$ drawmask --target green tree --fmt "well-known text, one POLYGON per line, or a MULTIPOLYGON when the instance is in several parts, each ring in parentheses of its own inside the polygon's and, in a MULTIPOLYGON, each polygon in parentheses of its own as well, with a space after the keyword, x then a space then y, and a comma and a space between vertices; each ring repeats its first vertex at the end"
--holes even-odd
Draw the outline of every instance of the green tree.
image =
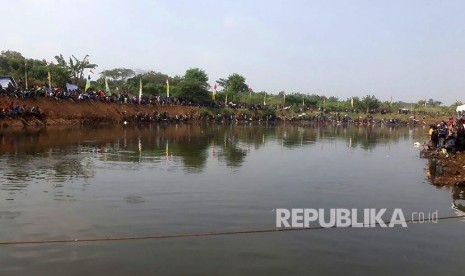
POLYGON ((296 105, 302 105, 303 101, 305 95, 301 93, 291 93, 286 95, 286 104, 287 106, 296 105))
MULTIPOLYGON (((110 87, 113 89, 113 88, 117 88, 123 90, 129 90, 129 85, 126 83, 128 79, 135 76, 136 74, 134 70, 126 68, 115 68, 113 69, 104 70, 100 73, 100 77, 98 81, 101 85, 104 85, 105 78, 108 78, 108 82, 110 87)), ((137 78, 137 85, 139 85, 139 81, 137 78)))
POLYGON ((63 87, 67 84, 66 83, 70 81, 70 72, 65 68, 55 64, 51 64, 47 67, 51 75, 51 81, 52 87, 63 87))
POLYGON ((228 79, 221 78, 215 82, 220 86, 223 87, 224 90, 227 90, 229 86, 229 82, 228 79))
POLYGON ((338 98, 334 96, 330 96, 327 100, 329 102, 337 103, 339 100, 338 98))
POLYGON ((245 83, 246 78, 236 73, 234 73, 228 77, 229 89, 233 94, 248 92, 249 90, 249 88, 245 83))
POLYGON ((135 71, 131 69, 125 68, 115 68, 113 69, 105 70, 100 73, 102 77, 108 77, 110 80, 115 81, 125 82, 127 79, 132 77, 136 75, 135 71))
POLYGON ((208 81, 208 77, 206 73, 202 70, 198 68, 192 68, 187 70, 184 76, 177 86, 176 85, 175 93, 177 97, 183 100, 188 100, 194 102, 199 102, 204 101, 209 99, 210 97, 208 90, 209 88, 208 81))
POLYGON ((245 83, 246 79, 241 75, 236 73, 232 73, 234 74, 229 75, 227 79, 220 78, 217 82, 218 84, 224 88, 224 90, 223 91, 229 95, 236 95, 239 93, 249 92, 249 88, 247 84, 245 83))
POLYGON ((430 98, 427 102, 427 106, 434 107, 443 105, 442 104, 442 102, 440 101, 435 100, 430 98))
POLYGON ((13 51, 2 51, 0 57, 0 74, 3 75, 13 76, 16 80, 24 76, 24 67, 26 59, 23 57, 21 53, 13 51))
POLYGON ((305 98, 306 105, 314 107, 316 107, 322 103, 323 102, 323 98, 322 100, 321 96, 314 94, 307 96, 305 98))
POLYGON ((379 108, 380 102, 374 95, 366 95, 368 96, 364 96, 361 101, 361 105, 368 115, 368 112, 369 114, 371 110, 379 108))
POLYGON ((149 71, 141 74, 139 74, 134 77, 127 79, 127 83, 131 90, 137 89, 138 91, 140 83, 139 83, 142 78, 143 92, 144 94, 159 95, 163 95, 166 91, 166 80, 169 80, 171 87, 177 83, 174 79, 170 78, 168 75, 158 72, 153 71, 149 71))
POLYGON ((73 54, 69 59, 69 62, 66 61, 62 54, 55 56, 56 63, 56 67, 52 65, 52 71, 53 69, 55 74, 59 74, 54 78, 60 78, 60 82, 63 82, 63 84, 69 81, 78 84, 84 84, 84 76, 83 74, 85 69, 94 69, 98 66, 89 62, 89 55, 85 55, 82 60, 77 59, 73 54))
POLYGON ((49 67, 46 61, 44 60, 40 60, 28 59, 26 63, 26 66, 28 78, 28 86, 30 87, 43 85, 47 78, 49 67))
POLYGON ((71 73, 72 79, 74 83, 78 83, 78 82, 83 80, 84 79, 84 75, 83 74, 85 69, 94 69, 98 66, 95 64, 91 64, 89 61, 89 55, 84 56, 83 60, 78 60, 73 54, 69 59, 69 66, 71 73))

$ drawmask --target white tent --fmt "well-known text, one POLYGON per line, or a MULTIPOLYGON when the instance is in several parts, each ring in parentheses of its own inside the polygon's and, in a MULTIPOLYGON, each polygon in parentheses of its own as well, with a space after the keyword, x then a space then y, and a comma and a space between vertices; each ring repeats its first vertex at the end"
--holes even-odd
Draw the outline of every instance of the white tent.
POLYGON ((456 111, 457 112, 465 112, 465 105, 459 105, 461 106, 457 106, 456 111))
POLYGON ((74 91, 78 90, 78 86, 74 84, 66 83, 66 87, 68 92, 74 91))
POLYGON ((0 88, 2 88, 7 89, 10 83, 13 87, 14 88, 16 88, 16 84, 13 78, 8 76, 0 76, 0 88))

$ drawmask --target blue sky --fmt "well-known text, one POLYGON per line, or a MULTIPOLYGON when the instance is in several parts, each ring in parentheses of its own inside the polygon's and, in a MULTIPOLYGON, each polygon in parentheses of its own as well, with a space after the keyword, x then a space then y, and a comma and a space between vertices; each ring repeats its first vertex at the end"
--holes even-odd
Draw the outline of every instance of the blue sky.
POLYGON ((52 59, 57 54, 83 56, 89 53, 91 61, 100 65, 97 71, 119 67, 159 71, 171 75, 182 75, 187 68, 200 67, 208 73, 211 85, 217 79, 236 72, 245 76, 249 85, 256 91, 264 90, 275 93, 281 91, 336 96, 342 99, 372 94, 383 100, 417 101, 426 98, 439 99, 448 104, 465 98, 465 1, 293 1, 260 1, 212 1, 208 0, 172 1, 24 0, 3 1, 2 22, 12 22, 4 27, 0 50, 17 50, 27 57, 52 59))

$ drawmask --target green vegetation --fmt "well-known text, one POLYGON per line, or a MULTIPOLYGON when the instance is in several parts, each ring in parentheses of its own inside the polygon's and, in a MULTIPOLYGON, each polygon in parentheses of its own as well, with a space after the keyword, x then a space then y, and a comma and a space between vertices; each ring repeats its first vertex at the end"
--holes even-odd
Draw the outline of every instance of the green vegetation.
POLYGON ((208 100, 210 96, 208 89, 209 89, 208 78, 207 74, 202 70, 198 68, 191 68, 186 71, 185 74, 177 86, 175 87, 174 92, 175 96, 183 100, 195 102, 200 102, 208 100))
MULTIPOLYGON (((227 79, 220 78, 216 83, 221 87, 223 87, 223 94, 221 98, 225 98, 223 99, 226 100, 226 95, 228 95, 230 101, 236 99, 246 92, 248 92, 249 88, 245 82, 247 80, 243 76, 236 73, 231 74, 227 79)), ((242 101, 245 99, 241 99, 243 100, 240 102, 245 102, 247 101, 242 101)))
MULTIPOLYGON (((340 99, 334 96, 327 97, 315 94, 307 94, 299 92, 271 94, 265 91, 249 93, 249 87, 246 82, 246 78, 238 73, 233 73, 227 77, 217 80, 218 88, 216 99, 217 103, 232 102, 236 104, 248 104, 272 106, 281 109, 285 108, 286 115, 300 114, 309 111, 314 111, 324 113, 343 113, 352 116, 362 116, 362 114, 389 114, 391 117, 401 109, 405 109, 408 113, 425 114, 433 116, 441 116, 453 114, 455 107, 461 103, 457 102, 450 106, 444 106, 441 101, 430 99, 421 100, 416 103, 381 101, 373 95, 367 95, 361 98, 355 97, 347 99, 340 99)), ((105 90, 105 78, 112 93, 128 93, 136 96, 141 81, 144 95, 158 95, 162 97, 166 95, 168 79, 170 90, 170 95, 179 99, 196 103, 205 103, 211 101, 211 90, 207 73, 199 68, 188 69, 183 76, 170 76, 161 72, 151 71, 137 72, 132 69, 120 67, 101 71, 98 79, 92 81, 92 88, 96 90, 105 90)), ((50 71, 52 86, 62 87, 67 83, 73 83, 83 88, 85 84, 85 73, 99 65, 91 63, 89 54, 80 59, 73 56, 66 58, 61 54, 56 56, 54 61, 31 59, 25 58, 21 53, 13 51, 2 51, 0 55, 0 75, 13 76, 21 88, 26 88, 26 78, 28 88, 48 85, 48 75, 50 71)), ((265 108, 264 112, 269 112, 265 108)))

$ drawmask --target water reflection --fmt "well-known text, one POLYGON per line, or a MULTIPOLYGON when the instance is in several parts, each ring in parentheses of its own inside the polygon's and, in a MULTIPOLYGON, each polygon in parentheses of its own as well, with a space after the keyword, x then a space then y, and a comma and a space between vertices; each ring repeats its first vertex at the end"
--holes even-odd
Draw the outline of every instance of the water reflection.
POLYGON ((465 187, 455 186, 450 186, 450 191, 452 199, 452 208, 457 215, 461 216, 465 215, 465 187))
POLYGON ((45 180, 60 183, 71 181, 75 178, 87 179, 94 177, 97 161, 114 166, 123 166, 127 169, 136 169, 143 164, 162 165, 170 164, 189 173, 203 172, 209 159, 225 166, 236 168, 241 167, 248 156, 268 143, 277 143, 284 148, 295 149, 314 146, 318 141, 324 151, 324 145, 342 141, 349 148, 358 148, 369 151, 381 144, 385 145, 409 139, 421 137, 423 130, 417 129, 370 127, 306 127, 282 124, 275 126, 180 124, 182 125, 157 125, 124 127, 120 126, 104 128, 79 128, 45 129, 30 132, 18 131, 4 131, 0 133, 1 175, 0 189, 11 191, 21 190, 33 180, 45 180))
MULTIPOLYGON (((450 186, 438 186, 439 189, 443 188, 451 190, 450 192, 452 203, 451 207, 458 216, 465 216, 465 187, 454 185, 450 186)), ((428 163, 426 167, 426 175, 427 179, 431 181, 434 186, 433 180, 437 177, 441 177, 444 173, 444 166, 440 164, 436 158, 429 158, 428 163)))
POLYGON ((435 158, 429 158, 428 161, 428 163, 426 167, 426 175, 427 179, 433 180, 438 176, 440 176, 444 174, 444 167, 440 164, 439 164, 437 159, 435 158))
MULTIPOLYGON (((450 215, 451 196, 446 189, 439 196, 435 188, 424 183, 422 172, 425 162, 416 156, 418 151, 412 144, 423 137, 424 129, 359 128, 246 125, 154 125, 143 127, 122 127, 95 129, 51 129, 28 133, 0 132, 0 221, 2 225, 0 241, 48 240, 161 235, 274 228, 276 215, 270 210, 279 206, 286 208, 401 208, 406 213, 439 209, 439 215, 450 215)), ((112 264, 126 264, 139 274, 149 274, 156 270, 162 273, 186 274, 204 267, 202 260, 214 260, 214 266, 207 267, 202 274, 213 274, 219 270, 231 271, 235 274, 285 274, 289 269, 314 260, 300 274, 310 271, 314 265, 333 266, 335 257, 352 264, 332 273, 351 271, 371 262, 371 271, 390 271, 406 258, 396 253, 405 252, 416 265, 430 271, 444 254, 425 254, 421 244, 440 252, 460 250, 461 228, 452 220, 442 220, 439 225, 425 224, 380 231, 351 229, 273 234, 163 240, 21 246, 3 246, 1 275, 15 271, 25 276, 39 270, 49 274, 67 273, 86 274, 87 270, 104 274, 112 264), (254 271, 227 267, 231 263, 250 263, 251 258, 267 271, 254 271), (382 257, 372 253, 387 252, 382 257), (179 260, 186 261, 184 266, 179 266, 179 260), (320 246, 301 246, 314 243, 320 246)), ((454 189, 452 193, 453 202, 457 208, 464 205, 462 191, 454 189)), ((461 254, 450 254, 440 260, 442 264, 453 256, 461 254)), ((449 264, 461 263, 459 259, 452 259, 449 264)), ((448 269, 448 263, 437 269, 448 269)), ((311 271, 322 271, 321 266, 311 271)))

